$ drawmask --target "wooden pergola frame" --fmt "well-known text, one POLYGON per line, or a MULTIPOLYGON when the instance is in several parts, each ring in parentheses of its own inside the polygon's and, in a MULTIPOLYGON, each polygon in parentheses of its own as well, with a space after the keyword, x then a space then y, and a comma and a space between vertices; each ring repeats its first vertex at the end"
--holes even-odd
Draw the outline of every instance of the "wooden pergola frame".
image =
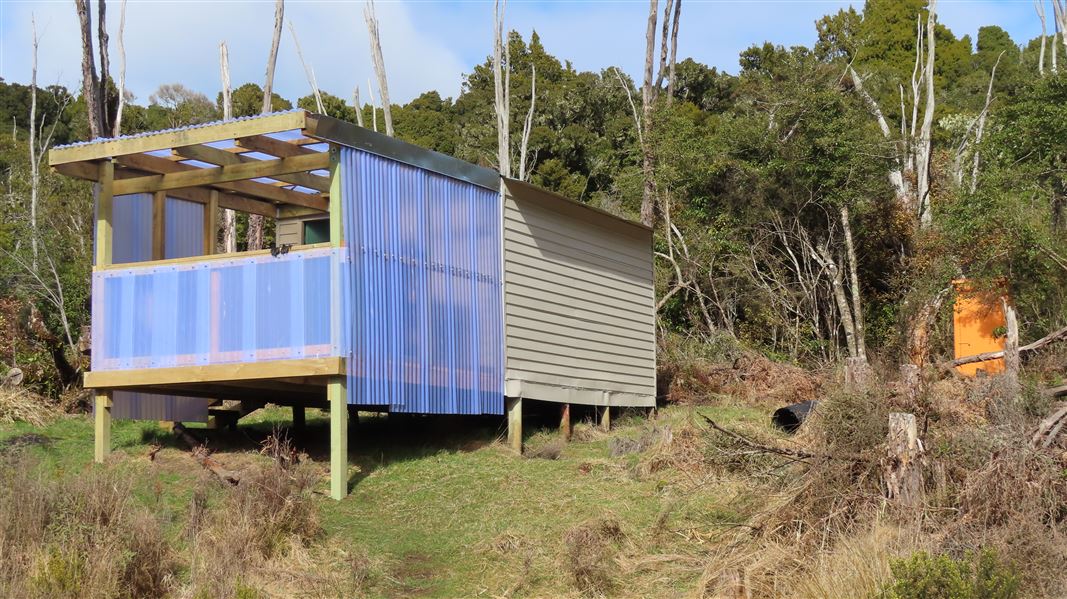
MULTIPOLYGON (((94 271, 112 268, 112 211, 114 195, 143 193, 152 195, 153 209, 152 260, 137 266, 164 264, 165 205, 167 196, 204 204, 204 256, 178 260, 214 260, 218 207, 276 218, 328 212, 330 216, 330 243, 334 248, 344 245, 341 208, 341 189, 340 146, 351 147, 491 189, 500 186, 497 172, 403 142, 330 117, 299 110, 53 148, 49 156, 49 165, 64 175, 97 183, 96 248, 94 271), (299 131, 296 139, 282 139, 274 135, 299 131), (307 146, 328 144, 328 151, 317 151, 307 146)), ((329 405, 331 420, 331 496, 339 500, 347 494, 347 421, 346 366, 343 358, 309 358, 245 363, 114 371, 86 372, 83 384, 94 391, 96 445, 95 460, 102 463, 110 451, 112 389, 223 398, 238 396, 253 389, 259 398, 294 405, 294 418, 302 421, 304 405, 329 405)))

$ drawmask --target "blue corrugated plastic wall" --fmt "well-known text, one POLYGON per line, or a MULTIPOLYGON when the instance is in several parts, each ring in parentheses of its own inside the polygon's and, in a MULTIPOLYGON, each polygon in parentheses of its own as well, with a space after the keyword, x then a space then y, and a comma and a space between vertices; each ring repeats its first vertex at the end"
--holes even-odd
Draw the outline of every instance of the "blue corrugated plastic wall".
POLYGON ((391 411, 446 414, 503 414, 504 375, 500 196, 497 192, 351 148, 341 148, 341 160, 344 227, 349 260, 344 272, 345 329, 348 353, 348 403, 368 405, 388 405, 391 411))
POLYGON ((113 232, 112 249, 112 262, 116 264, 150 260, 152 252, 152 195, 145 193, 114 196, 112 207, 112 228, 113 232))
POLYGON ((168 197, 165 204, 165 211, 164 258, 168 259, 202 255, 204 251, 203 235, 204 229, 204 215, 205 205, 179 199, 168 197))

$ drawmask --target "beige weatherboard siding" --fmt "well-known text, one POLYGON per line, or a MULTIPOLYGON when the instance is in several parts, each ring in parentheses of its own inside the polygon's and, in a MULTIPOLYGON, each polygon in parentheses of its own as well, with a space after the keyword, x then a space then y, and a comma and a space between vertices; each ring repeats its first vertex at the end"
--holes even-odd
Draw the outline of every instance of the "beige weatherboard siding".
POLYGON ((650 229, 514 180, 505 180, 504 243, 506 359, 506 396, 580 404, 620 406, 654 406, 656 367, 652 241, 650 229))

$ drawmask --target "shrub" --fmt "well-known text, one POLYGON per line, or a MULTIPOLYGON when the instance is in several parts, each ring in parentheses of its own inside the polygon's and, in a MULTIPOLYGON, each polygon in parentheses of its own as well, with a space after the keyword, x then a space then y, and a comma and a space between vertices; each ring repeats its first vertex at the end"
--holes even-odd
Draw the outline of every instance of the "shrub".
POLYGON ((918 552, 908 558, 892 562, 891 568, 894 579, 884 594, 888 599, 1013 599, 1019 595, 1019 579, 1012 567, 1001 562, 994 550, 986 549, 976 554, 967 554, 964 559, 956 560, 945 554, 932 556, 925 552, 918 552))

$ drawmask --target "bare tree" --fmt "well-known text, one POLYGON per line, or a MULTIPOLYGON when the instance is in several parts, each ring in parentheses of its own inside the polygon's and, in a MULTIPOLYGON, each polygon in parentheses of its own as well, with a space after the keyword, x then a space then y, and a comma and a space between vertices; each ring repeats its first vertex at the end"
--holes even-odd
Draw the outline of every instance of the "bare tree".
POLYGON ((926 31, 927 45, 925 75, 926 88, 925 93, 925 103, 922 127, 917 140, 917 195, 920 227, 928 227, 932 222, 932 210, 930 204, 930 167, 932 156, 932 132, 933 118, 936 105, 934 82, 934 66, 936 50, 935 46, 936 0, 929 1, 926 31))
MULTIPOLYGON (((272 111, 273 82, 279 48, 284 17, 284 0, 277 0, 275 7, 275 20, 270 53, 268 58, 265 81, 263 89, 263 100, 261 113, 265 114, 272 111)), ((263 244, 264 216, 251 213, 248 217, 248 227, 246 237, 247 250, 259 250, 263 244)))
POLYGON ((370 96, 370 105, 372 109, 372 126, 374 131, 377 132, 378 131, 377 118, 377 107, 374 92, 374 88, 370 79, 368 79, 368 92, 370 96))
POLYGON ((360 95, 359 86, 356 84, 353 94, 353 105, 357 122, 360 127, 364 127, 364 123, 362 111, 362 104, 360 100, 360 95))
POLYGON ((387 77, 380 41, 379 23, 376 17, 373 0, 367 0, 364 6, 364 16, 368 30, 370 47, 374 69, 378 80, 379 97, 381 101, 386 131, 386 135, 392 137, 394 133, 391 115, 391 106, 389 97, 387 77))
POLYGON ((845 254, 849 276, 853 325, 856 345, 854 357, 864 365, 868 364, 865 346, 865 328, 863 314, 861 292, 858 276, 858 262, 851 229, 849 209, 847 205, 842 205, 839 211, 845 245, 845 254))
POLYGON ((651 130, 653 109, 663 83, 664 77, 669 75, 667 87, 672 91, 674 86, 673 78, 675 70, 677 42, 677 32, 680 16, 680 0, 667 0, 665 9, 660 37, 660 55, 658 76, 653 80, 657 33, 656 35, 658 0, 650 0, 649 13, 646 30, 646 50, 643 87, 642 85, 642 116, 641 123, 644 129, 642 149, 642 173, 644 181, 641 209, 641 221, 650 227, 655 220, 656 192, 654 158, 649 131, 651 130), (671 46, 668 50, 668 38, 671 38, 671 46), (673 8, 673 22, 671 19, 673 8))
POLYGON ((120 6, 120 17, 118 33, 118 42, 120 65, 119 73, 117 106, 113 126, 112 132, 113 137, 117 137, 121 135, 121 123, 125 99, 126 55, 124 41, 124 32, 127 0, 122 0, 120 6))
POLYGON ((100 84, 97 78, 93 53, 92 26, 88 0, 75 0, 75 5, 79 20, 82 45, 82 93, 86 104, 91 138, 95 139, 101 136, 103 129, 102 109, 99 92, 100 84))
POLYGON ((1035 8, 1041 24, 1040 50, 1039 55, 1038 69, 1041 76, 1044 76, 1047 32, 1046 25, 1046 16, 1044 4, 1044 0, 1034 0, 1035 8))
POLYGON ((531 64, 531 86, 530 105, 524 125, 520 148, 519 179, 525 181, 529 179, 530 172, 527 169, 528 144, 532 128, 536 101, 536 64, 531 64))
POLYGON ((306 76, 316 102, 317 113, 326 114, 319 87, 318 86, 313 68, 305 61, 294 26, 291 20, 289 22, 289 29, 299 58, 305 71, 306 76))
POLYGON ((265 78, 265 82, 263 88, 263 99, 261 111, 264 114, 272 111, 272 89, 274 76, 281 37, 283 20, 284 20, 284 0, 276 0, 275 11, 275 18, 271 48, 268 59, 265 78))
POLYGON ((35 18, 31 12, 32 57, 31 62, 31 96, 29 130, 29 151, 31 182, 30 209, 30 223, 32 258, 32 269, 36 272, 38 265, 38 232, 37 221, 39 186, 39 165, 37 153, 37 83, 38 54, 39 40, 37 33, 35 18))
MULTIPOLYGON (((220 70, 222 85, 222 107, 224 120, 229 120, 233 118, 232 105, 232 92, 228 56, 228 48, 226 43, 222 42, 219 47, 220 55, 220 70)), ((228 208, 223 210, 222 226, 223 230, 223 253, 233 253, 237 251, 236 240, 236 212, 228 208)))
POLYGON ((511 177, 510 154, 510 74, 511 68, 509 46, 505 33, 505 17, 506 0, 494 0, 494 42, 493 61, 494 93, 494 108, 496 116, 498 139, 498 170, 503 177, 511 177))
POLYGON ((988 112, 993 99, 993 89, 995 74, 1000 61, 1003 56, 1004 52, 1002 51, 992 69, 985 102, 984 106, 977 120, 977 127, 975 135, 975 147, 971 177, 970 192, 973 193, 976 191, 979 171, 980 151, 980 146, 983 135, 988 112))

